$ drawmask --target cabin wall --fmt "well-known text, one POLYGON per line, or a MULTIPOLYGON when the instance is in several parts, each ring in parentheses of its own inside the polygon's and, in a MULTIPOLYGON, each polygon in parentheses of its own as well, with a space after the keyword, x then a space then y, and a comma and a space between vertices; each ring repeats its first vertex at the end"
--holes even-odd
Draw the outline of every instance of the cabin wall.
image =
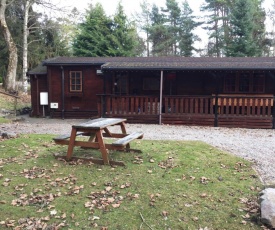
POLYGON ((87 118, 97 116, 97 94, 103 94, 103 75, 96 75, 96 70, 100 68, 99 66, 63 66, 64 76, 64 95, 62 95, 62 70, 60 66, 48 66, 49 80, 49 103, 55 103, 59 104, 57 109, 50 108, 50 112, 53 117, 61 117, 63 112, 65 118, 69 118, 73 117, 80 118, 87 118), (81 71, 82 75, 82 92, 70 92, 70 71, 81 71))

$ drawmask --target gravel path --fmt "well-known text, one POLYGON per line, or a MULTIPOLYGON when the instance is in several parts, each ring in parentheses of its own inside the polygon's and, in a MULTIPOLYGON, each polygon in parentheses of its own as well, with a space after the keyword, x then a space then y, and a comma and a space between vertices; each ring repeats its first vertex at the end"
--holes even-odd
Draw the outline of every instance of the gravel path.
MULTIPOLYGON (((211 145, 251 161, 255 163, 255 168, 259 174, 263 182, 262 183, 275 185, 275 140, 275 130, 229 128, 202 127, 198 126, 181 126, 159 125, 131 124, 127 124, 127 131, 131 132, 136 131, 140 131, 144 132, 144 139, 163 140, 196 140, 203 141, 211 145)), ((71 125, 79 123, 85 120, 80 120, 70 119, 66 120, 42 118, 30 118, 25 116, 23 121, 17 122, 10 124, 0 124, 0 131, 5 132, 12 132, 17 134, 24 133, 56 134, 57 135, 70 133, 71 125)))

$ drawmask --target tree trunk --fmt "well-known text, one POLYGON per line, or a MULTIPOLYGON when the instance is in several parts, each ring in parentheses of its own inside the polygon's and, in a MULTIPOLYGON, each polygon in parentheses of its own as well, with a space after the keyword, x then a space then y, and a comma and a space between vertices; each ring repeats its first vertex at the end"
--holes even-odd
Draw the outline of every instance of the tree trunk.
POLYGON ((30 0, 26 0, 25 4, 24 15, 23 33, 23 59, 22 82, 23 84, 26 79, 26 75, 28 66, 28 39, 29 31, 28 27, 29 11, 31 4, 30 0))
POLYGON ((5 77, 5 90, 8 91, 14 91, 16 90, 15 86, 16 74, 18 57, 16 44, 14 42, 6 22, 5 16, 6 4, 6 0, 1 0, 0 3, 0 27, 3 32, 4 38, 6 42, 8 48, 9 54, 9 62, 6 76, 5 77))

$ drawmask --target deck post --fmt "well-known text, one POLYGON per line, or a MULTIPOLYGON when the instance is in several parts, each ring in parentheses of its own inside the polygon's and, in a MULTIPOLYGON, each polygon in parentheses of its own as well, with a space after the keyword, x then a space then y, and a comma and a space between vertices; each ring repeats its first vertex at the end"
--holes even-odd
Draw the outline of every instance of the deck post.
POLYGON ((215 114, 214 123, 214 127, 218 127, 218 95, 220 90, 219 89, 220 85, 219 87, 220 80, 219 76, 220 74, 212 72, 211 71, 211 76, 215 79, 216 83, 216 87, 215 100, 215 104, 214 111, 215 109, 214 113, 215 112, 214 116, 215 114))
POLYGON ((61 66, 62 76, 61 75, 62 79, 62 87, 61 91, 62 90, 61 94, 62 98, 62 110, 61 115, 62 113, 62 117, 63 121, 65 117, 65 108, 64 110, 65 106, 65 98, 64 91, 65 93, 65 88, 64 83, 65 85, 64 81, 65 82, 64 70, 63 66, 61 66))
POLYGON ((215 112, 214 127, 218 127, 218 94, 215 94, 215 108, 214 106, 215 112))
POLYGON ((162 96, 163 84, 163 70, 161 70, 160 81, 160 96, 159 111, 159 125, 163 124, 162 123, 162 100, 163 94, 162 96))

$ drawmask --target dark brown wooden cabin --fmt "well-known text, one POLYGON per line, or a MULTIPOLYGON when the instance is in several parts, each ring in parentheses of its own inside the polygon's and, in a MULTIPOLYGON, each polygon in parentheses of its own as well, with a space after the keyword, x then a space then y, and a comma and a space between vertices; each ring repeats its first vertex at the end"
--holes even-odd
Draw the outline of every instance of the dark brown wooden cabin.
POLYGON ((223 127, 274 128, 275 109, 273 105, 275 90, 275 58, 269 57, 250 58, 246 57, 242 58, 178 57, 138 57, 134 58, 126 57, 101 58, 89 57, 59 57, 44 61, 43 65, 47 67, 47 74, 40 75, 30 72, 32 96, 32 116, 41 116, 41 105, 39 105, 39 96, 42 91, 48 92, 48 104, 46 108, 46 115, 56 118, 81 118, 104 117, 126 117, 128 122, 141 123, 166 124, 201 125, 223 127))

